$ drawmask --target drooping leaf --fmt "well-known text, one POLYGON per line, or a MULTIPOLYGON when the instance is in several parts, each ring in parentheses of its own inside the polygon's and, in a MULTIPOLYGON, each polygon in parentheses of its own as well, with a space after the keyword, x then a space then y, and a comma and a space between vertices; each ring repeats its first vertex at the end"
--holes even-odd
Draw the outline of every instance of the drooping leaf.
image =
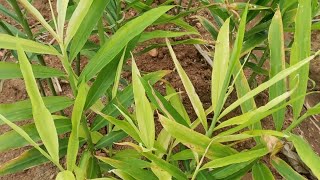
POLYGON ((50 46, 45 45, 34 41, 21 38, 4 34, 0 34, 0 48, 8 49, 13 50, 17 50, 17 46, 16 45, 17 43, 20 44, 25 51, 28 52, 43 54, 59 55, 60 53, 54 48, 50 46))
MULTIPOLYGON (((161 115, 159 115, 160 117, 160 121, 163 126, 167 131, 169 133, 175 138, 191 149, 191 150, 201 154, 203 154, 207 148, 210 143, 211 140, 206 136, 199 133, 191 129, 177 123, 161 115)), ((208 158, 213 159, 221 157, 224 157, 236 153, 236 151, 231 148, 227 146, 225 146, 219 143, 218 143, 213 142, 210 146, 206 155, 208 158)))
POLYGON ((33 74, 31 65, 26 56, 21 46, 18 45, 18 57, 21 71, 25 81, 26 89, 31 101, 33 118, 38 132, 40 137, 51 157, 57 162, 59 161, 59 150, 58 137, 55 125, 52 116, 50 112, 46 107, 39 92, 36 81, 33 74))
POLYGON ((296 149, 297 152, 302 161, 310 168, 314 175, 318 178, 320 178, 320 170, 319 166, 320 162, 320 158, 313 150, 309 143, 303 139, 303 138, 293 134, 292 133, 288 139, 288 140, 292 141, 293 144, 296 149))
POLYGON ((127 173, 136 179, 142 179, 155 180, 157 179, 155 175, 149 171, 137 168, 133 164, 125 162, 118 160, 113 159, 105 157, 96 157, 100 160, 110 165, 127 173))
POLYGON ((306 180, 306 178, 302 176, 289 166, 286 162, 281 159, 277 157, 272 157, 271 162, 272 166, 280 173, 280 175, 286 179, 304 180, 306 180))
POLYGON ((168 39, 166 39, 166 42, 170 52, 172 58, 176 68, 178 72, 183 84, 185 88, 192 105, 205 130, 209 129, 208 128, 208 125, 205 112, 202 104, 199 97, 198 96, 192 83, 188 77, 186 73, 183 69, 178 60, 172 48, 168 39))
POLYGON ((122 26, 111 38, 108 42, 105 43, 97 53, 90 61, 88 65, 85 68, 80 76, 80 80, 83 79, 86 81, 88 81, 94 76, 110 62, 125 46, 132 39, 141 33, 145 28, 151 24, 163 14, 172 8, 172 6, 160 6, 162 7, 155 8, 147 12, 122 26))
POLYGON ((252 169, 252 176, 254 180, 274 180, 274 178, 271 171, 270 170, 265 164, 258 161, 257 164, 256 162, 252 169))
POLYGON ((224 157, 215 159, 207 163, 201 167, 201 169, 216 168, 226 166, 232 164, 240 163, 256 159, 257 158, 261 157, 267 154, 270 151, 266 148, 260 148, 262 149, 255 150, 251 150, 247 151, 224 157))
MULTIPOLYGON (((40 165, 50 161, 40 153, 37 149, 33 148, 31 149, 26 151, 16 158, 9 161, 0 165, 0 175, 12 174, 39 165, 40 165)), ((66 154, 67 150, 67 147, 68 139, 66 138, 59 141, 59 156, 62 157, 66 154)), ((42 149, 44 149, 44 146, 41 146, 42 149)), ((82 143, 83 145, 83 140, 82 143)))
MULTIPOLYGON (((0 62, 0 79, 10 79, 21 78, 23 77, 21 72, 20 69, 19 64, 7 62, 0 62)), ((46 66, 34 65, 30 65, 32 66, 32 70, 34 74, 35 78, 43 78, 58 77, 62 77, 66 75, 61 71, 53 68, 51 68, 46 66)))
MULTIPOLYGON (((0 144, 2 144, 0 147, 0 152, 4 152, 11 149, 14 149, 28 145, 29 145, 29 142, 27 141, 22 137, 15 131, 10 131, 0 135, 0 144)), ((68 119, 58 119, 54 121, 57 129, 57 133, 59 134, 63 134, 70 131, 71 129, 71 121, 68 119)), ((30 124, 20 127, 29 135, 32 140, 36 142, 40 140, 38 133, 34 124, 30 124)))
MULTIPOLYGON (((7 104, 0 104, 0 113, 12 122, 14 122, 32 118, 32 107, 30 99, 26 100, 13 103, 7 104)), ((62 110, 72 105, 73 104, 73 100, 69 98, 61 96, 49 96, 47 97, 43 97, 43 101, 46 107, 51 113, 56 112, 60 110, 62 110)), ((0 126, 4 123, 0 122, 0 126)))
MULTIPOLYGON (((54 163, 56 165, 62 169, 63 168, 59 165, 59 161, 57 161, 54 159, 44 150, 34 141, 32 139, 24 130, 15 124, 11 122, 3 116, 0 113, 0 120, 4 122, 9 126, 21 136, 30 144, 35 148, 35 150, 47 159, 48 159, 54 163)), ((10 169, 12 165, 12 161, 13 161, 13 165, 15 169, 16 167, 16 165, 15 160, 19 160, 18 159, 17 157, 16 159, 12 160, 10 164, 10 162, 0 166, 0 176, 2 172, 4 174, 10 173, 10 169), (8 171, 9 168, 9 173, 8 171)))

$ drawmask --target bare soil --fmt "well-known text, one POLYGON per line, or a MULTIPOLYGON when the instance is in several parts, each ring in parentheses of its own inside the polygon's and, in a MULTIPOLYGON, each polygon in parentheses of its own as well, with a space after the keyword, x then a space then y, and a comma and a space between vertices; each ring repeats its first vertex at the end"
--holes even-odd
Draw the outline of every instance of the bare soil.
MULTIPOLYGON (((211 68, 196 49, 193 45, 179 45, 173 47, 178 59, 195 87, 198 94, 205 108, 209 107, 211 103, 210 96, 211 68)), ((167 48, 157 48, 157 56, 152 56, 148 53, 135 57, 140 70, 144 72, 150 72, 160 70, 174 70, 174 65, 167 48)), ((11 175, 0 177, 0 180, 9 180, 22 179, 26 180, 54 179, 58 171, 51 163, 29 169, 22 172, 11 175)), ((19 79, 13 80, 5 80, 3 89, 0 93, 0 103, 11 103, 17 101, 26 99, 27 95, 24 85, 23 80, 19 79)), ((300 134, 308 140, 316 152, 320 154, 320 139, 319 130, 315 124, 320 125, 319 117, 315 117, 316 119, 306 119, 294 132, 300 134)), ((316 85, 313 90, 320 90, 320 59, 312 61, 310 68, 310 78, 314 80, 316 85)), ((174 71, 164 78, 171 83, 178 91, 184 91, 182 83, 176 71, 174 71)), ((14 158, 21 154, 28 147, 3 153, 0 153, 0 165, 5 162, 14 158)), ((43 14, 46 19, 50 18, 50 10, 47 1, 36 0, 35 5, 43 14)), ((182 95, 184 104, 191 118, 195 119, 196 115, 188 98, 185 93, 182 95)), ((45 61, 49 66, 62 69, 62 67, 58 60, 54 57, 46 56, 45 61)), ((313 46, 314 50, 320 49, 320 32, 314 32, 312 36, 313 46)), ((268 94, 265 92, 258 95, 255 99, 259 107, 268 101, 268 94)), ((237 150, 247 149, 254 146, 254 141, 243 143, 237 145, 237 150)), ((306 100, 312 106, 320 101, 320 95, 314 95, 306 100)), ((272 119, 269 117, 263 120, 263 126, 267 129, 273 129, 272 119)), ((62 84, 63 95, 72 96, 69 88, 67 84, 62 84)), ((156 87, 161 93, 165 93, 165 85, 157 82, 156 87)), ((203 37, 207 39, 208 35, 199 24, 194 23, 199 29, 203 37)), ((10 130, 5 124, 0 127, 0 135, 10 130)), ((290 124, 292 115, 289 109, 286 118, 286 125, 290 124)), ((238 109, 228 115, 229 118, 241 113, 240 109, 238 109)), ((230 104, 236 99, 235 92, 226 104, 230 104)), ((5 20, 10 23, 12 21, 0 15, 0 18, 5 20)), ((34 20, 30 19, 29 24, 37 24, 34 20)), ((1 5, 6 5, 5 0, 0 0, 1 5)), ((153 42, 163 43, 163 40, 157 40, 153 42)), ((246 76, 252 73, 248 70, 246 70, 246 76)), ((262 81, 263 77, 258 76, 258 81, 262 81)), ((277 179, 282 179, 279 175, 275 173, 277 179)), ((249 175, 243 179, 250 179, 249 175)), ((162 29, 167 28, 164 25, 162 29)), ((47 92, 49 92, 48 88, 46 87, 47 92)), ((31 121, 21 122, 26 123, 31 121)), ((205 14, 207 12, 200 12, 205 14)), ((194 22, 188 21, 192 24, 194 22)), ((82 65, 87 62, 84 61, 82 65)))

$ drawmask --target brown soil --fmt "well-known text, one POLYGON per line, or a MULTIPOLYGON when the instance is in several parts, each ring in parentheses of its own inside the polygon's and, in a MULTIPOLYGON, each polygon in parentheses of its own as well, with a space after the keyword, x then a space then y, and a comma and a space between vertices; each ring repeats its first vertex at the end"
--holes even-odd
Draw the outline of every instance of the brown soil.
MULTIPOLYGON (((178 59, 191 80, 205 108, 209 107, 211 103, 210 96, 211 68, 205 61, 195 48, 191 45, 179 45, 173 47, 178 59)), ((174 65, 167 48, 157 48, 158 54, 154 58, 147 53, 135 58, 139 68, 141 71, 148 72, 160 70, 174 70, 174 65)), ((0 178, 0 180, 28 179, 54 179, 58 171, 51 163, 49 163, 41 166, 32 168, 23 172, 5 176, 0 178)), ((21 100, 26 99, 27 95, 24 86, 23 80, 19 79, 13 80, 5 80, 3 90, 0 94, 0 103, 9 103, 21 100)), ((320 124, 319 120, 306 120, 294 131, 304 136, 312 146, 316 152, 320 153, 320 137, 319 132, 314 123, 320 124)), ((316 82, 315 90, 320 90, 320 65, 319 61, 313 61, 310 70, 310 78, 316 82)), ((182 83, 176 71, 173 71, 172 73, 165 77, 178 91, 184 91, 182 83)), ((23 152, 26 148, 3 153, 0 153, 0 164, 16 157, 23 152)), ((35 1, 37 9, 44 13, 45 18, 50 18, 50 11, 47 1, 35 1)), ((185 93, 182 94, 184 104, 191 118, 195 119, 196 117, 191 104, 185 93)), ((49 66, 62 69, 62 67, 56 58, 47 56, 44 58, 49 66)), ((256 98, 256 103, 260 106, 266 103, 268 99, 267 92, 259 94, 256 98)), ((313 33, 313 50, 320 49, 320 32, 313 33)), ((238 150, 245 149, 254 146, 254 142, 247 142, 236 145, 238 150)), ((273 129, 272 119, 270 117, 263 120, 263 126, 267 129, 273 129)), ((62 84, 63 94, 69 96, 71 96, 70 88, 66 84, 62 84)), ((319 95, 314 95, 310 100, 311 105, 320 102, 320 98, 319 95)), ((162 93, 166 92, 164 84, 159 83, 155 87, 162 93)), ((4 125, 0 127, 0 134, 1 134, 11 129, 4 125)), ((206 39, 210 37, 208 35, 200 25, 199 27, 202 34, 202 36, 206 39)), ((291 114, 289 110, 287 114, 287 124, 290 124, 291 114)), ((228 118, 240 113, 240 109, 228 115, 228 118)), ((227 104, 232 103, 235 99, 235 94, 233 94, 227 104)), ((8 22, 13 22, 10 20, 0 15, 0 19, 4 19, 8 22)), ((6 4, 4 0, 0 0, 0 4, 6 4)), ((30 20, 30 24, 35 24, 35 20, 30 20)), ((246 76, 252 73, 246 70, 246 76)), ((258 81, 262 81, 264 77, 259 77, 258 81)), ((277 173, 276 175, 276 179, 281 179, 277 173)), ((250 176, 247 176, 243 179, 250 179, 250 176)), ((161 40, 156 40, 155 42, 164 42, 161 40)), ((203 16, 207 12, 201 12, 203 16)), ((192 19, 188 21, 191 23, 192 19)), ((165 26, 160 28, 166 28, 165 26)))

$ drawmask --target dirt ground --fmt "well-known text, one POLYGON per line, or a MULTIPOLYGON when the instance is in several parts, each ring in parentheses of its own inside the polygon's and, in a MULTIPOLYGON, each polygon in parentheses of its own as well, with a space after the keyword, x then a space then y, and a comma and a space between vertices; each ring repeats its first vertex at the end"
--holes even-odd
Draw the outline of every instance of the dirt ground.
MULTIPOLYGON (((173 47, 178 59, 194 85, 199 96, 205 108, 209 107, 211 103, 210 96, 211 68, 201 55, 195 48, 193 45, 179 45, 173 47)), ((158 48, 157 50, 158 54, 154 57, 147 53, 140 56, 136 57, 136 61, 140 70, 146 72, 161 70, 174 70, 174 65, 167 48, 158 48)), ((58 171, 52 164, 49 163, 38 167, 35 167, 13 175, 8 175, 0 178, 0 180, 11 180, 20 179, 27 180, 32 179, 36 180, 45 179, 54 179, 58 171)), ((19 79, 13 80, 6 80, 3 85, 3 89, 0 93, 0 103, 11 103, 19 100, 23 100, 27 98, 23 80, 19 79)), ((295 129, 295 132, 304 136, 312 146, 316 152, 320 154, 320 140, 319 129, 316 128, 320 126, 319 117, 317 119, 311 118, 303 122, 299 127, 295 129)), ((320 59, 312 61, 310 68, 310 78, 314 80, 316 85, 313 90, 320 90, 320 59)), ((168 81, 178 90, 183 91, 183 85, 176 71, 175 71, 164 78, 168 81)), ((0 165, 5 162, 16 157, 23 152, 26 148, 3 153, 0 153, 0 165)), ((50 11, 47 1, 38 1, 34 1, 40 12, 44 12, 44 18, 50 18, 50 11)), ((184 93, 183 96, 184 103, 189 114, 192 119, 195 119, 196 117, 191 104, 184 93)), ((314 32, 312 36, 313 45, 312 46, 313 50, 320 49, 320 32, 314 32)), ((52 67, 63 69, 56 58, 50 57, 45 57, 47 64, 52 67)), ((265 92, 258 95, 255 100, 259 106, 264 105, 268 99, 268 94, 265 92)), ((306 100, 311 106, 314 105, 320 101, 320 95, 314 95, 306 100)), ((72 96, 68 85, 62 83, 63 95, 72 96)), ((263 122, 263 126, 269 129, 273 128, 273 124, 271 124, 270 118, 266 118, 263 122)), ((239 144, 237 149, 245 149, 253 146, 252 142, 248 142, 243 144, 239 144)), ((6 125, 0 125, 0 134, 10 130, 6 125)), ((292 118, 290 110, 289 109, 286 118, 286 124, 289 124, 292 118)), ((165 92, 164 85, 158 83, 156 86, 160 92, 165 92)), ((233 114, 227 115, 230 117, 241 112, 238 108, 233 114)), ((235 93, 228 102, 229 103, 233 102, 235 98, 235 93)), ((202 31, 207 38, 207 36, 202 27, 199 27, 202 34, 202 31)), ((1 5, 6 4, 4 0, 0 0, 1 5)), ((29 23, 34 24, 35 20, 30 20, 29 23)), ((163 40, 157 40, 154 42, 163 42, 163 40)), ((4 19, 4 17, 0 15, 0 19, 4 19)), ((251 73, 247 69, 245 73, 251 73)), ((10 22, 9 18, 4 20, 10 22)), ((276 174, 277 179, 281 177, 276 174)), ((245 179, 250 179, 247 175, 245 179)))

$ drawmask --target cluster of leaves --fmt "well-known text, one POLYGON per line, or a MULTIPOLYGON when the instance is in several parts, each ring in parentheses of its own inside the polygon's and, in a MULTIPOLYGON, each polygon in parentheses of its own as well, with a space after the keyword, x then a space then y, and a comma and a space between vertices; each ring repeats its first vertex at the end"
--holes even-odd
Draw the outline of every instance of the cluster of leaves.
MULTIPOLYGON (((0 135, 0 153, 29 145, 34 146, 16 158, 0 165, 0 176, 13 173, 51 161, 61 170, 56 179, 89 179, 102 178, 102 174, 109 174, 108 179, 120 178, 125 179, 238 179, 251 171, 254 179, 274 179, 269 167, 260 160, 265 156, 277 171, 286 179, 306 179, 277 155, 283 148, 285 142, 292 142, 301 160, 310 170, 311 176, 320 177, 319 165, 320 159, 304 139, 290 132, 308 116, 320 113, 319 104, 300 116, 307 86, 309 62, 318 55, 319 51, 310 56, 311 30, 318 27, 318 23, 312 24, 312 19, 319 11, 317 1, 311 0, 282 1, 258 0, 253 4, 237 3, 226 3, 220 0, 212 4, 208 1, 203 0, 200 8, 186 10, 170 16, 168 11, 176 7, 168 5, 174 3, 169 0, 155 8, 151 7, 153 0, 142 1, 92 0, 80 0, 71 2, 58 0, 55 10, 50 6, 52 12, 57 12, 57 18, 53 14, 52 23, 48 23, 34 6, 28 0, 18 0, 25 10, 36 19, 57 43, 53 46, 36 41, 20 8, 15 0, 7 0, 13 7, 14 12, 0 6, 0 11, 23 26, 23 32, 8 23, 1 21, 0 48, 10 49, 19 63, 0 62, 0 79, 24 78, 29 100, 0 105, 0 124, 8 124, 13 130, 0 135), (213 55, 212 88, 211 94, 212 104, 210 108, 205 110, 191 82, 179 62, 168 39, 165 44, 151 45, 141 52, 145 52, 157 46, 167 46, 177 71, 198 118, 192 121, 183 105, 178 92, 167 82, 165 96, 156 90, 153 85, 171 71, 156 71, 141 76, 131 52, 138 45, 153 38, 168 38, 199 33, 181 18, 202 8, 208 8, 215 21, 211 22, 203 17, 197 17, 203 25, 211 34, 216 43, 213 55), (53 96, 45 96, 38 90, 44 78, 51 85, 51 77, 57 77, 68 80, 75 99, 55 95, 54 88, 51 88, 53 96), (132 61, 132 83, 120 89, 121 75, 124 64, 130 57, 132 61), (66 72, 45 66, 42 54, 57 56, 61 62, 66 72), (187 31, 179 32, 157 30, 149 32, 144 31, 148 26, 171 23, 187 31), (265 105, 258 108, 255 103, 254 97, 265 90, 269 90, 271 100, 265 105), (232 145, 254 138, 257 146, 239 153, 232 145), (285 110, 288 105, 293 106, 294 120, 288 128, 283 129, 285 110), (269 115, 273 116, 276 130, 262 129, 260 121, 269 115), (226 100, 233 90, 235 86, 238 98, 234 103, 224 109, 226 100), (241 106, 242 114, 223 121, 219 120, 239 106, 241 106), (284 31, 294 31, 294 41, 285 47, 284 38, 284 31), (260 72, 268 77, 265 82, 259 85, 251 83, 260 72), (62 110, 73 105, 72 116, 50 114, 62 110), (80 73, 80 55, 88 56, 89 62, 80 73), (243 71, 244 66, 252 68, 254 72, 247 81, 243 71), (22 126, 13 123, 33 117, 33 123, 22 126), (129 9, 134 9, 138 14, 130 19, 123 17, 129 9), (290 48, 290 64, 286 66, 285 57, 286 47, 290 48), (89 40, 91 35, 98 35, 100 44, 95 44, 89 40), (270 59, 270 71, 262 69, 265 59, 270 59), (160 133, 156 133, 155 121, 159 121, 163 127, 160 133), (245 28, 252 20, 256 20, 255 26, 246 32, 245 28), (89 124, 87 112, 98 115, 89 124), (122 150, 112 149, 114 144, 129 147, 122 150), (106 152, 108 158, 96 155, 97 150, 106 152), (66 167, 61 166, 59 159, 66 156, 66 167), (252 51, 263 51, 265 55, 259 58, 252 51), (117 143, 129 136, 134 141, 117 143), (107 134, 101 134, 99 130, 108 126, 107 134), (30 64, 33 59, 42 65, 30 64), (102 96, 107 98, 107 104, 101 101, 102 96), (134 112, 127 110, 134 103, 134 112), (68 137, 58 138, 67 133, 71 133, 68 137), (288 76, 290 87, 285 87, 288 76), (257 63, 249 62, 249 58, 255 59, 257 63), (195 131, 199 126, 203 133, 195 131), (213 120, 208 120, 213 111, 213 120), (72 67, 73 60, 77 65, 72 67)), ((204 44, 202 39, 187 39, 173 44, 204 44)))

